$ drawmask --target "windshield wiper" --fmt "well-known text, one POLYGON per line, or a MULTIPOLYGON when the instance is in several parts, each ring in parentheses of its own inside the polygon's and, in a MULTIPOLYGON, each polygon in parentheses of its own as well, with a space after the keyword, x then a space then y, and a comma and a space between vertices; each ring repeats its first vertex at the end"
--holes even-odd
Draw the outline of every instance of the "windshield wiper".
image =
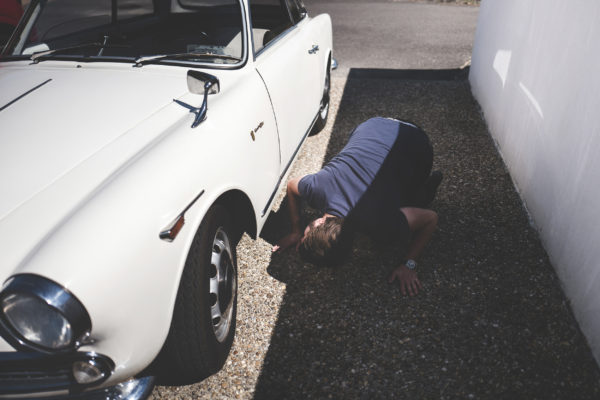
POLYGON ((30 58, 34 63, 38 63, 40 60, 40 58, 46 57, 58 53, 66 52, 74 50, 91 47, 97 47, 101 48, 100 56, 103 49, 107 48, 118 48, 129 47, 125 45, 110 45, 105 43, 95 42, 90 42, 73 46, 55 49, 39 52, 32 54, 30 58))
POLYGON ((135 67, 141 67, 142 65, 167 59, 174 59, 197 58, 216 58, 236 61, 239 62, 243 60, 240 58, 228 55, 212 53, 195 53, 179 53, 163 55, 146 56, 137 58, 135 61, 135 67))

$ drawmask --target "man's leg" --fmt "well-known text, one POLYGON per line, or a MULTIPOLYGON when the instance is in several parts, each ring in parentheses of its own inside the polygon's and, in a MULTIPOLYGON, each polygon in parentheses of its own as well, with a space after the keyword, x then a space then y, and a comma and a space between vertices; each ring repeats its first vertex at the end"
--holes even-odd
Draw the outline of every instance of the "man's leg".
POLYGON ((437 193, 437 190, 443 178, 443 174, 439 171, 435 171, 431 173, 431 174, 420 187, 415 190, 414 198, 413 203, 416 207, 423 208, 429 207, 429 206, 433 201, 437 193))
POLYGON ((416 128, 404 133, 399 139, 392 150, 398 153, 399 161, 397 165, 397 181, 404 190, 404 197, 400 204, 406 206, 425 208, 433 201, 437 187, 441 181, 441 173, 437 172, 431 173, 433 162, 433 148, 429 139, 425 132, 419 128, 416 128))

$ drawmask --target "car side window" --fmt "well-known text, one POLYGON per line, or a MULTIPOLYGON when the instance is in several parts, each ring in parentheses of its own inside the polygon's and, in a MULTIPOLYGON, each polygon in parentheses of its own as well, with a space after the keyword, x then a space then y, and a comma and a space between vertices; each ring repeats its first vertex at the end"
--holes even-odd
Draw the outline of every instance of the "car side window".
POLYGON ((250 0, 250 9, 252 28, 254 49, 257 54, 258 52, 282 33, 292 26, 292 20, 285 4, 286 0, 250 0))
POLYGON ((154 5, 152 0, 128 0, 126 1, 120 1, 118 4, 118 9, 117 13, 119 21, 122 21, 143 16, 147 16, 151 15, 155 13, 154 5))
POLYGON ((286 0, 289 8, 292 19, 294 24, 297 24, 303 17, 304 16, 303 11, 298 3, 298 1, 294 0, 286 0))

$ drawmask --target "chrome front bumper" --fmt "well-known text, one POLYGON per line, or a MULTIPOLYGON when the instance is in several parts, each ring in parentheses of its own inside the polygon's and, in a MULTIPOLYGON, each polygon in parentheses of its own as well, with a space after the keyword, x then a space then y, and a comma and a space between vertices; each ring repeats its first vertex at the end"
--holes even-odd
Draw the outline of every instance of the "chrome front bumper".
POLYGON ((152 392, 155 382, 155 378, 151 376, 136 379, 132 379, 114 386, 101 389, 73 394, 54 395, 48 398, 42 397, 38 394, 34 398, 42 400, 142 400, 147 398, 152 392))
MULTIPOLYGON (((0 352, 0 399, 25 399, 30 398, 51 400, 66 399, 114 400, 127 399, 132 400, 145 399, 149 396, 154 386, 154 377, 133 378, 113 386, 100 389, 92 389, 88 386, 78 384, 72 377, 72 366, 74 362, 104 356, 87 353, 73 353, 61 355, 44 355, 36 353, 12 352, 0 352)), ((101 382, 96 382, 93 386, 98 386, 101 382)))

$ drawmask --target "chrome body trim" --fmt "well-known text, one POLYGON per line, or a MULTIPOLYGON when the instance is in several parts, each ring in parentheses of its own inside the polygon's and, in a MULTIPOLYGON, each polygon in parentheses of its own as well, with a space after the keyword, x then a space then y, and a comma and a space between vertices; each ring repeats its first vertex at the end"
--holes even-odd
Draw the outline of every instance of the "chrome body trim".
POLYGON ((255 58, 259 56, 267 49, 269 48, 276 43, 281 40, 292 31, 297 28, 297 25, 293 25, 288 28, 282 32, 276 37, 272 40, 268 42, 266 46, 262 47, 259 51, 255 53, 255 58))
MULTIPOLYGON (((151 376, 134 379, 121 383, 112 387, 97 391, 86 393, 76 399, 106 400, 120 400, 124 399, 131 400, 143 400, 150 396, 155 384, 155 377, 151 376)), ((75 397, 69 397, 68 400, 75 400, 75 397)))
POLYGON ((185 222, 185 214, 205 192, 205 190, 202 190, 177 216, 167 227, 160 232, 159 238, 168 242, 172 242, 177 236, 180 230, 183 226, 185 222))
MULTIPOLYGON (((252 49, 253 61, 256 61, 256 57, 266 48, 268 48, 271 44, 276 42, 294 28, 308 17, 308 13, 304 9, 304 13, 301 19, 290 27, 281 33, 275 38, 264 46, 257 52, 255 51, 254 46, 254 36, 252 26, 252 19, 250 7, 248 7, 249 13, 250 19, 249 17, 250 25, 250 43, 252 43, 252 49)), ((287 3, 286 8, 287 10, 287 3)), ((289 14, 289 9, 288 12, 289 14)))

